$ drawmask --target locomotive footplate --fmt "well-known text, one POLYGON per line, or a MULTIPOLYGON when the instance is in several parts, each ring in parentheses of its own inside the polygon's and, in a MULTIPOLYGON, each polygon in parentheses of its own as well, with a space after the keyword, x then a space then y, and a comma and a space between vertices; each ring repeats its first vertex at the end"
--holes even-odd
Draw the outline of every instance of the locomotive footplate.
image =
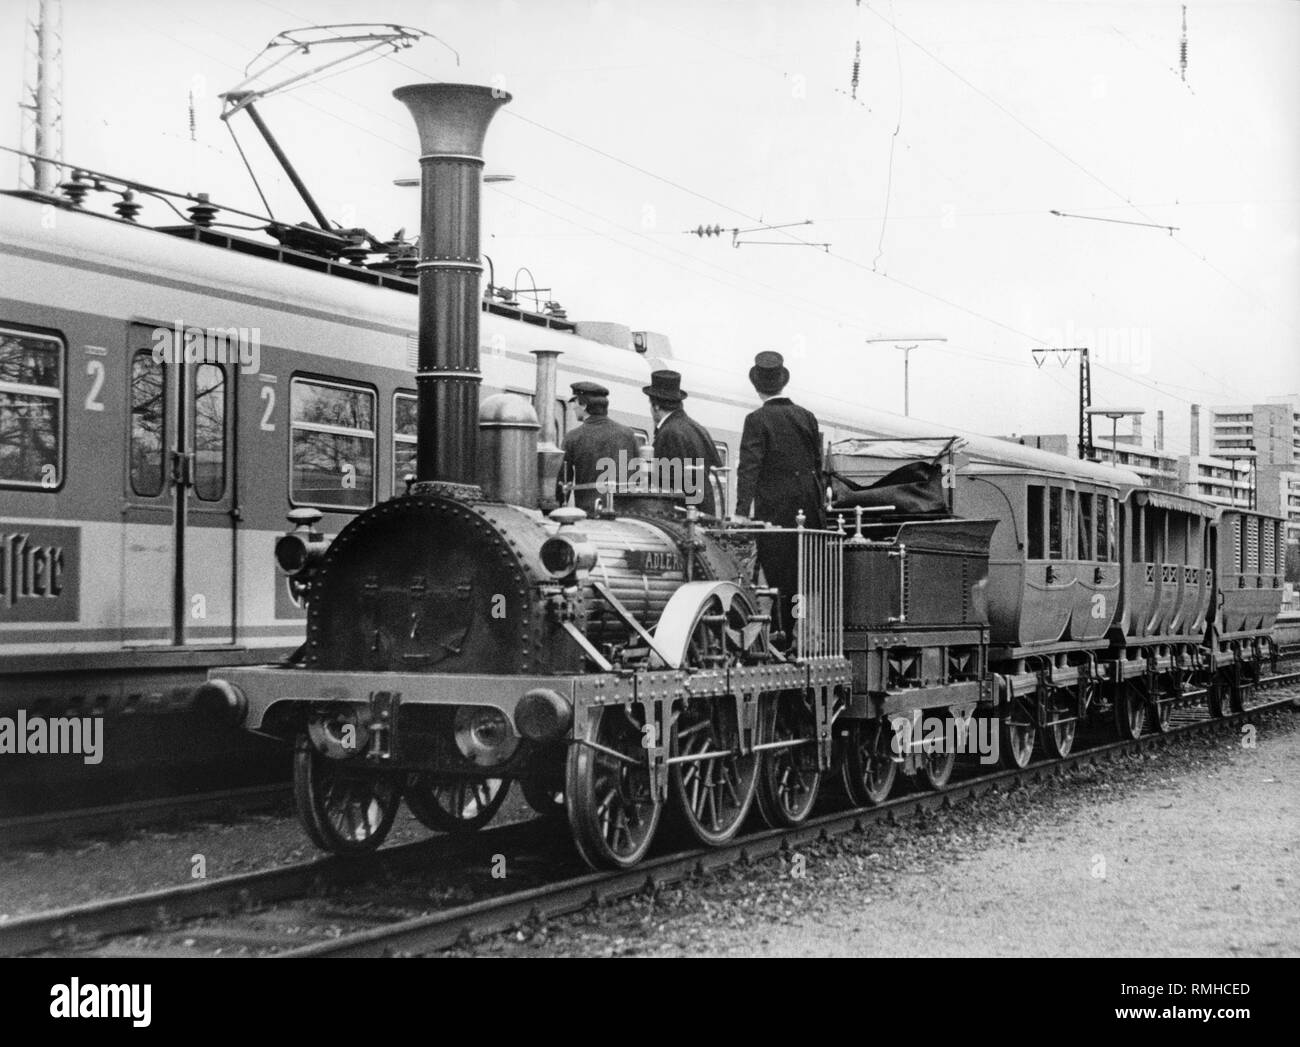
POLYGON ((848 693, 851 669, 847 659, 820 658, 801 661, 689 671, 668 669, 582 675, 442 674, 422 673, 323 671, 268 666, 224 669, 211 673, 209 685, 225 689, 228 706, 246 729, 277 737, 289 737, 309 717, 324 710, 346 706, 383 715, 384 723, 396 723, 398 708, 414 705, 452 707, 491 707, 501 711, 513 725, 524 697, 544 695, 563 709, 569 721, 555 740, 566 738, 572 743, 585 736, 589 711, 608 705, 638 705, 643 711, 647 728, 643 745, 656 787, 664 785, 673 704, 693 699, 733 696, 742 727, 742 752, 752 752, 758 744, 757 708, 759 696, 796 690, 813 696, 819 764, 825 769, 831 765, 832 724, 838 705, 848 693))

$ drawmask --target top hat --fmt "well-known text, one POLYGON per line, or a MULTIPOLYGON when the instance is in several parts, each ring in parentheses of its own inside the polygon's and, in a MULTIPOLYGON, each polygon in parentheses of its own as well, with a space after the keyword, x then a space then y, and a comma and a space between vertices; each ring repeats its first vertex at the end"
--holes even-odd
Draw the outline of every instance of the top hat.
POLYGON ((583 380, 571 383, 571 389, 574 396, 589 397, 587 396, 609 397, 609 389, 595 382, 583 380))
POLYGON ((680 373, 672 370, 657 370, 651 373, 651 385, 643 387, 643 391, 648 397, 667 401, 680 402, 686 398, 688 394, 680 388, 681 377, 680 373))
POLYGON ((773 395, 780 392, 789 382, 790 374, 784 364, 782 355, 774 351, 764 351, 757 354, 754 365, 749 372, 749 379, 758 392, 765 395, 773 395))

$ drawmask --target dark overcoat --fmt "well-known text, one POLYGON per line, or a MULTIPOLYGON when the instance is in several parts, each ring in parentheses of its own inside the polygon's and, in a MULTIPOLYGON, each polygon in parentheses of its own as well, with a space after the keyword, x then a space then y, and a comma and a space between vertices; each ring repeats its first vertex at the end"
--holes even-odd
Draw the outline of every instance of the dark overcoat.
POLYGON ((810 411, 782 396, 769 399, 745 418, 737 474, 737 514, 793 528, 799 509, 805 513, 805 527, 820 528, 824 525, 821 435, 816 417, 810 411))
POLYGON ((611 476, 620 481, 627 478, 604 470, 619 466, 621 450, 627 463, 635 463, 638 458, 636 438, 632 430, 605 415, 590 416, 580 425, 567 433, 563 442, 564 455, 557 484, 556 501, 564 503, 563 485, 567 480, 577 484, 574 494, 576 506, 589 513, 594 512, 595 500, 603 494, 592 487, 601 476, 611 476))
MULTIPOLYGON (((654 457, 662 462, 681 463, 672 467, 680 470, 683 465, 692 465, 697 471, 703 464, 708 471, 694 473, 693 483, 697 483, 703 497, 695 505, 705 515, 716 515, 717 511, 711 481, 712 469, 722 467, 721 458, 709 431, 679 408, 667 417, 656 431, 654 438, 654 457)), ((666 470, 660 465, 661 479, 666 470)), ((679 476, 684 475, 679 471, 671 475, 679 476)))

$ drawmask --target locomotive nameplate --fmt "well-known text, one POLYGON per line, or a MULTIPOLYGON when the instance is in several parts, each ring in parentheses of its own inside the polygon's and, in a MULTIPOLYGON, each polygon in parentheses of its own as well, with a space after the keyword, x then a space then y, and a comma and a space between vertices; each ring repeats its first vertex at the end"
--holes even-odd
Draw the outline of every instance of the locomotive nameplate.
POLYGON ((675 552, 664 550, 632 550, 627 553, 627 563, 630 570, 648 574, 682 573, 685 568, 681 556, 675 552))
POLYGON ((80 528, 7 522, 0 525, 0 624, 11 622, 75 622, 79 620, 80 528))

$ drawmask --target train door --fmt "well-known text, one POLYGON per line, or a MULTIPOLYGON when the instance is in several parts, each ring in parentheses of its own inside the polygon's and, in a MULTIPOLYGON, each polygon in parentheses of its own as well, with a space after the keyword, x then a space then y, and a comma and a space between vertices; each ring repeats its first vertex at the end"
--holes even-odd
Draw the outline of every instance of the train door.
MULTIPOLYGON (((187 361, 184 345, 177 350, 173 329, 133 323, 130 327, 126 357, 127 443, 123 529, 122 636, 127 645, 221 645, 235 642, 234 387, 239 365, 217 345, 187 361)), ((197 346, 203 332, 183 336, 197 346)))

